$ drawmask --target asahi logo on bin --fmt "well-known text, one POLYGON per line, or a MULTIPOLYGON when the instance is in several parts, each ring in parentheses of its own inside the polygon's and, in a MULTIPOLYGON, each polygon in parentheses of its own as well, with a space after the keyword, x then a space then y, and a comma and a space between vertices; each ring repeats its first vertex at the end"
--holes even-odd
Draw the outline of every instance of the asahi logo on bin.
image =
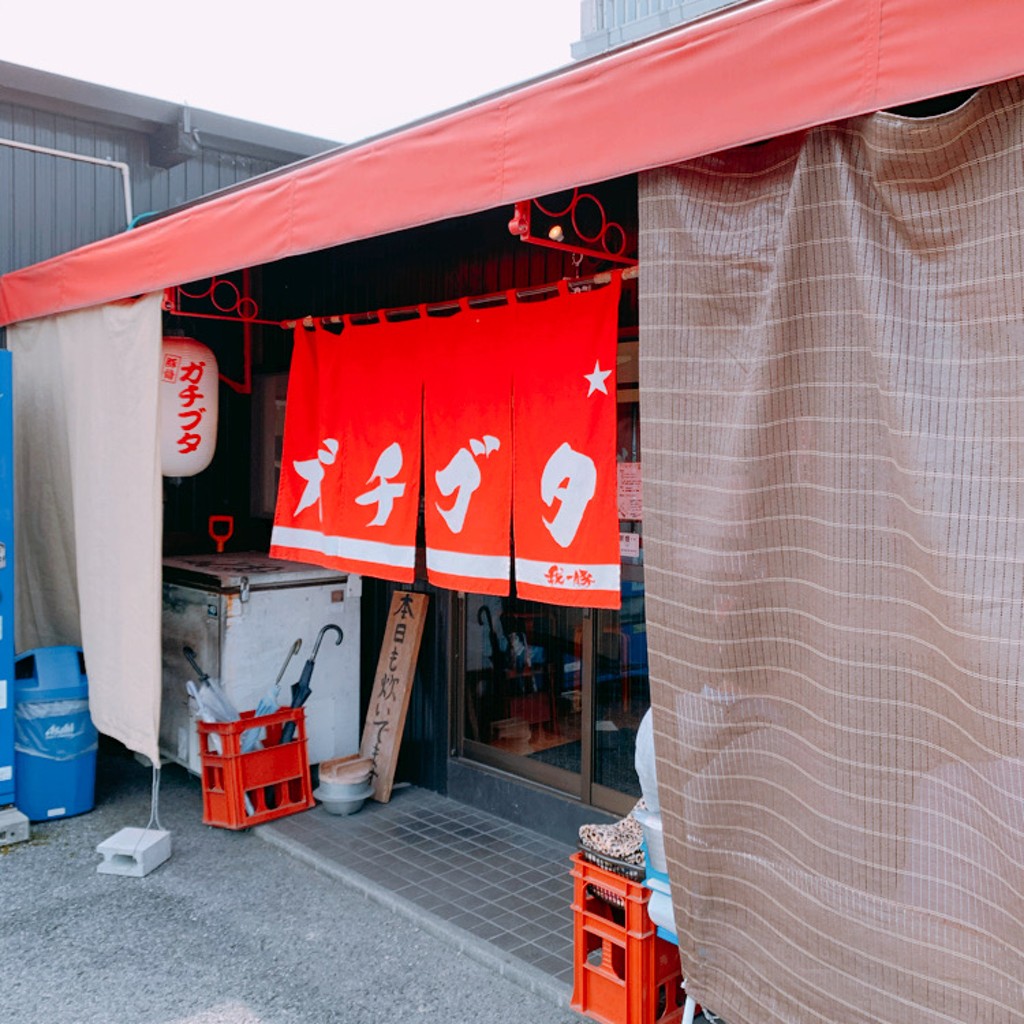
POLYGON ((62 725, 50 725, 47 729, 44 735, 46 740, 60 739, 74 737, 76 732, 74 723, 69 722, 62 725))

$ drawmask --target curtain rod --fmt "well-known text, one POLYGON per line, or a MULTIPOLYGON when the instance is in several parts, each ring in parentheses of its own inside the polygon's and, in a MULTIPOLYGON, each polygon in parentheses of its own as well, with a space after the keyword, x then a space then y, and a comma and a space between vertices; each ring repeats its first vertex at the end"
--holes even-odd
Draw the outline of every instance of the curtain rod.
MULTIPOLYGON (((361 313, 315 317, 308 315, 302 318, 281 321, 279 325, 282 329, 291 330, 300 325, 311 329, 317 324, 342 324, 355 318, 358 323, 365 318, 366 322, 375 322, 395 314, 419 315, 423 312, 430 313, 439 313, 458 310, 464 301, 471 307, 496 303, 507 298, 511 290, 470 297, 464 300, 454 300, 389 308, 361 313)), ((625 281, 639 278, 639 266, 632 266, 621 270, 603 271, 588 277, 563 280, 570 290, 610 284, 614 275, 619 275, 625 281)), ((562 282, 553 282, 548 284, 514 290, 516 299, 532 298, 556 292, 562 282)))

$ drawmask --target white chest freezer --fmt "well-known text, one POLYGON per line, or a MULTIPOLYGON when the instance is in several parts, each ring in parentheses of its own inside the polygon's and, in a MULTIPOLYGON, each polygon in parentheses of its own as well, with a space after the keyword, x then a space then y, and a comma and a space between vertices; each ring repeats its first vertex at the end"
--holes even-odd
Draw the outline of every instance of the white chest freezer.
POLYGON ((333 623, 343 630, 344 641, 337 646, 334 631, 325 633, 316 656, 311 683, 311 695, 305 705, 309 758, 314 763, 356 752, 360 743, 359 694, 361 577, 318 567, 273 559, 256 552, 178 556, 163 560, 161 755, 198 774, 201 768, 194 714, 187 696, 186 681, 196 675, 183 654, 184 645, 193 648, 199 668, 221 685, 238 711, 252 710, 272 685, 296 639, 302 639, 302 648, 291 660, 281 682, 280 704, 290 704, 290 686, 297 681, 323 626, 333 623))

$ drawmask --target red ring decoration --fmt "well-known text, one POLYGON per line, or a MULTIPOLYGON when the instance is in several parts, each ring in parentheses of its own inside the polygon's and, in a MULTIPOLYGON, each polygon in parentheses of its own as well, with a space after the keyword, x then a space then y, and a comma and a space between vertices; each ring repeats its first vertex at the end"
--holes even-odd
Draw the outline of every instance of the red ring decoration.
POLYGON ((627 241, 624 229, 616 222, 611 222, 606 225, 602 235, 602 245, 606 252, 618 256, 623 254, 626 247, 627 241), (618 248, 613 248, 609 243, 608 239, 610 234, 618 232, 619 242, 618 248))
POLYGON ((573 204, 571 221, 574 230, 579 238, 583 241, 593 243, 601 241, 607 228, 605 211, 599 200, 591 194, 585 193, 578 197, 577 201, 573 204), (589 236, 580 229, 577 220, 577 211, 581 202, 586 199, 591 200, 600 212, 600 222, 601 226, 596 234, 589 236))
POLYGON ((212 307, 222 314, 229 314, 218 319, 235 319, 247 322, 258 320, 259 308, 257 301, 250 296, 241 294, 239 285, 228 278, 215 276, 205 280, 209 282, 202 291, 192 292, 181 286, 177 286, 173 289, 176 299, 172 300, 169 291, 165 292, 165 308, 182 315, 191 315, 210 316, 210 314, 190 314, 174 308, 178 299, 182 297, 194 300, 207 299, 212 307), (218 291, 223 295, 227 289, 227 300, 222 298, 218 301, 218 291))
POLYGON ((601 201, 593 193, 580 193, 578 186, 572 190, 572 195, 568 205, 560 209, 549 209, 537 198, 531 201, 539 211, 549 218, 556 220, 569 214, 572 228, 578 240, 589 245, 599 244, 604 252, 612 256, 622 256, 625 252, 628 240, 620 223, 608 221, 605 209, 601 201), (580 204, 587 200, 591 201, 597 209, 601 225, 595 233, 589 235, 580 228, 578 213, 580 204))
POLYGON ((215 279, 214 283, 210 291, 210 300, 212 305, 220 312, 237 312, 240 300, 240 293, 237 286, 227 279, 215 279), (216 290, 222 288, 226 288, 233 294, 234 298, 232 302, 228 305, 223 305, 217 301, 216 290))
POLYGON ((561 217, 574 210, 578 200, 578 188, 573 188, 572 192, 572 196, 567 206, 563 209, 556 211, 549 210, 543 206, 539 200, 535 199, 533 201, 539 210, 547 216, 554 218, 561 217))
POLYGON ((185 297, 193 299, 202 299, 207 297, 212 292, 217 280, 216 278, 210 278, 208 287, 203 291, 199 293, 190 293, 182 286, 178 286, 178 292, 185 297))

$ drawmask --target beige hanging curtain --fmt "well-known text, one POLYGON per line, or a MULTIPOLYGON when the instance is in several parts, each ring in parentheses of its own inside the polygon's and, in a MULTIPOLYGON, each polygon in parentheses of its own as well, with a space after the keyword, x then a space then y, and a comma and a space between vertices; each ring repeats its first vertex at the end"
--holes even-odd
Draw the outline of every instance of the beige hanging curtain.
POLYGON ((158 755, 161 673, 160 636, 162 515, 157 396, 160 377, 161 297, 158 293, 130 303, 119 303, 18 324, 8 329, 8 344, 13 354, 16 466, 16 647, 19 652, 42 646, 69 644, 83 647, 88 675, 90 711, 97 729, 156 761, 158 755))
POLYGON ((1024 574, 1024 86, 1016 81, 986 88, 955 111, 922 121, 881 113, 644 174, 641 184, 641 353, 647 600, 658 772, 683 967, 694 996, 732 1024, 934 1024, 939 1021, 1005 1024, 1024 1020, 1024 707, 1021 698, 1024 574))

